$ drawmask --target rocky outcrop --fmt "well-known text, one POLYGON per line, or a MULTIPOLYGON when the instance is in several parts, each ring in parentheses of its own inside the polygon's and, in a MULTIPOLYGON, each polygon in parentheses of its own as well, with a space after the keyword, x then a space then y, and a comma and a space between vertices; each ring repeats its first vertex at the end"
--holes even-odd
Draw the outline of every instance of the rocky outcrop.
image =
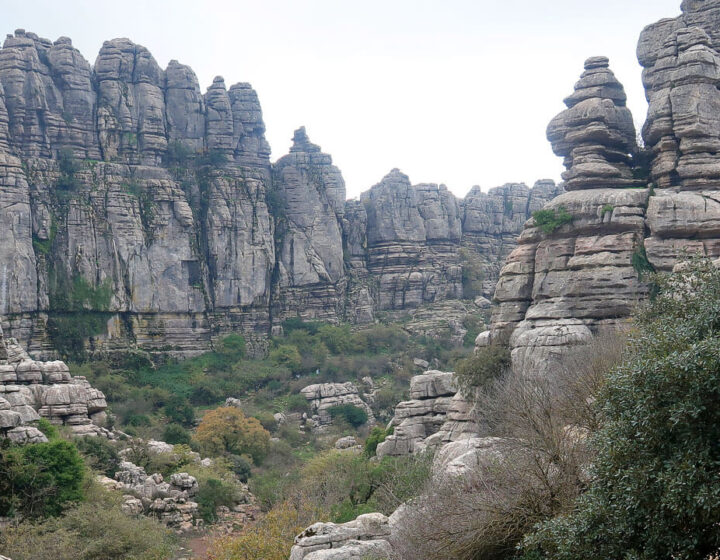
POLYGON ((182 531, 190 531, 200 523, 199 504, 191 499, 198 493, 198 482, 194 477, 186 473, 176 473, 171 475, 167 483, 159 472, 148 476, 143 468, 126 461, 124 461, 115 475, 115 482, 111 479, 102 479, 103 484, 110 490, 123 492, 124 498, 122 509, 127 515, 138 515, 143 514, 157 519, 166 526, 182 531))
POLYGON ((514 367, 539 374, 552 368, 553 361, 568 345, 585 343, 594 335, 624 323, 647 290, 639 278, 638 264, 644 257, 645 216, 650 192, 648 188, 636 188, 627 154, 633 151, 635 134, 630 114, 625 106, 624 93, 608 68, 606 58, 596 57, 586 61, 586 69, 573 94, 566 101, 568 109, 553 119, 547 133, 557 154, 564 155, 569 190, 546 205, 540 220, 530 219, 503 269, 495 293, 498 305, 493 314, 491 333, 481 335, 477 342, 482 344, 509 337, 514 367))
POLYGON ((316 523, 308 528, 296 537, 290 556, 290 560, 361 560, 369 558, 385 559, 391 557, 392 549, 387 539, 391 533, 389 518, 379 513, 364 514, 352 521, 343 524, 327 523, 316 523))
POLYGON ((523 226, 535 211, 539 210, 548 202, 563 192, 563 188, 550 180, 543 180, 536 183, 532 189, 523 184, 508 184, 483 192, 479 187, 475 187, 468 193, 463 202, 462 250, 461 255, 464 266, 475 282, 481 283, 481 290, 476 293, 466 295, 492 297, 504 262, 517 244, 518 233, 522 231, 523 226))
POLYGON ((310 416, 308 424, 316 430, 321 430, 331 424, 333 420, 331 408, 343 405, 351 405, 364 411, 368 417, 367 423, 371 425, 375 423, 374 415, 369 405, 361 398, 357 386, 351 382, 345 383, 330 383, 316 384, 305 387, 300 392, 308 401, 310 405, 310 416))
POLYGON ((63 362, 40 362, 32 360, 14 339, 5 340, 0 329, 0 355, 5 356, 0 361, 0 435, 18 443, 36 443, 48 440, 34 425, 39 419, 44 418, 54 425, 68 426, 74 435, 81 436, 89 435, 94 436, 114 437, 112 433, 105 429, 107 404, 103 393, 91 387, 84 377, 71 377, 68 366, 63 362))
POLYGON ((399 403, 395 409, 395 414, 389 425, 394 431, 377 448, 377 457, 392 456, 402 456, 422 453, 429 449, 435 449, 450 442, 475 437, 478 432, 478 426, 474 420, 472 399, 468 399, 456 389, 454 373, 431 370, 410 379, 410 400, 399 403))
POLYGON ((564 100, 568 109, 555 117, 548 126, 547 134, 556 155, 563 157, 566 171, 563 175, 566 191, 595 188, 620 188, 638 186, 643 184, 633 178, 631 167, 630 154, 637 151, 635 129, 630 111, 626 106, 626 93, 609 68, 609 60, 604 57, 591 57, 585 63, 585 71, 576 85, 574 93, 564 100))
POLYGON ((271 166, 259 98, 247 82, 227 86, 219 75, 204 94, 192 69, 173 60, 162 70, 147 49, 125 38, 106 41, 92 67, 65 37, 53 42, 19 29, 0 48, 0 251, 0 312, 5 330, 24 344, 35 357, 47 358, 85 351, 100 355, 137 349, 160 355, 190 356, 210 349, 216 340, 231 332, 244 333, 252 353, 262 353, 268 335, 289 317, 370 323, 378 311, 406 312, 426 304, 479 295, 465 292, 462 270, 476 259, 483 264, 483 295, 490 296, 503 257, 537 202, 556 193, 554 185, 504 187, 486 196, 476 190, 463 202, 442 185, 413 185, 396 169, 357 201, 346 201, 342 174, 301 129, 297 130, 290 153, 271 166))

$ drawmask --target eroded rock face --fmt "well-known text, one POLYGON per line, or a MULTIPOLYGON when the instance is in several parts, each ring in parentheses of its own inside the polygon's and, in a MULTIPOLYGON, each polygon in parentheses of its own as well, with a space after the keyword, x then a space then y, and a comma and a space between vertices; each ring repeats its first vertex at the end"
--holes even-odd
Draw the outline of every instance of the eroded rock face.
POLYGON ((193 70, 174 60, 163 70, 147 49, 124 38, 106 41, 92 67, 64 36, 54 42, 17 29, 0 50, 0 314, 5 329, 37 357, 54 358, 66 322, 83 312, 95 331, 83 342, 87 352, 102 354, 138 349, 154 354, 188 357, 211 349, 216 340, 233 331, 245 335, 252 354, 264 351, 269 333, 289 317, 370 324, 378 311, 406 312, 426 304, 479 295, 464 293, 462 274, 466 250, 483 263, 483 295, 490 297, 502 261, 531 211, 557 190, 546 182, 530 190, 518 184, 485 195, 475 190, 462 202, 443 185, 413 184, 396 169, 357 201, 346 201, 342 174, 300 128, 289 154, 271 166, 259 98, 247 82, 228 86, 219 75, 203 95, 193 70))
POLYGON ((572 218, 571 222, 544 231, 530 220, 504 267, 494 296, 499 305, 494 312, 491 331, 477 338, 480 346, 509 335, 515 367, 528 373, 543 374, 569 345, 587 343, 594 335, 621 327, 648 291, 638 275, 642 268, 669 271, 683 254, 700 254, 716 259, 720 254, 720 205, 718 149, 720 145, 720 123, 718 119, 720 72, 719 1, 684 1, 682 16, 648 26, 641 35, 638 49, 649 106, 643 137, 651 153, 649 179, 653 188, 630 188, 629 175, 642 176, 646 172, 626 157, 633 150, 631 120, 624 104, 624 94, 601 57, 590 59, 575 92, 567 101, 569 109, 554 119, 547 131, 556 153, 565 157, 568 192, 553 200, 545 209, 559 213, 561 205, 572 218), (589 111, 577 113, 585 105, 589 111))
POLYGON ((472 399, 467 399, 457 391, 453 372, 443 372, 431 370, 411 378, 410 393, 410 400, 399 403, 396 407, 394 416, 389 425, 395 429, 377 448, 377 457, 410 455, 424 452, 429 449, 435 449, 450 442, 477 436, 478 428, 474 420, 472 399))
POLYGON ((635 128, 630 110, 626 106, 626 96, 623 88, 609 68, 609 60, 604 57, 591 57, 585 63, 585 71, 576 85, 574 93, 564 100, 568 109, 554 118, 548 127, 547 135, 557 156, 564 157, 564 164, 567 170, 563 175, 566 191, 593 188, 621 188, 641 185, 633 177, 629 154, 636 152, 635 128))
POLYGON ((321 152, 320 147, 311 143, 304 128, 296 130, 290 153, 279 160, 273 167, 275 192, 281 206, 282 222, 278 224, 277 271, 278 278, 275 316, 280 320, 294 316, 310 319, 337 321, 342 314, 341 308, 346 276, 343 259, 342 224, 345 200, 345 184, 339 169, 333 165, 331 157, 321 152))
POLYGON ((5 340, 0 328, 0 357, 0 407, 0 437, 5 437, 17 443, 36 443, 48 440, 33 424, 45 417, 51 424, 68 426, 76 436, 100 436, 112 438, 113 434, 104 428, 107 405, 104 394, 90 385, 84 377, 71 377, 68 366, 63 362, 40 362, 32 360, 14 339, 5 340))
POLYGON ((555 360, 569 345, 587 343, 592 336, 623 324, 647 291, 632 263, 634 255, 643 256, 649 188, 635 188, 629 155, 634 148, 634 130, 630 113, 624 105, 624 92, 608 68, 607 58, 595 57, 586 62, 586 69, 573 94, 566 101, 569 108, 554 119, 548 129, 548 136, 557 154, 565 156, 567 191, 545 206, 550 219, 543 223, 528 221, 515 249, 506 260, 495 293, 496 308, 493 313, 491 334, 478 337, 478 345, 509 337, 514 367, 540 375, 551 369, 555 360), (570 216, 567 220, 552 221, 562 215, 570 216))

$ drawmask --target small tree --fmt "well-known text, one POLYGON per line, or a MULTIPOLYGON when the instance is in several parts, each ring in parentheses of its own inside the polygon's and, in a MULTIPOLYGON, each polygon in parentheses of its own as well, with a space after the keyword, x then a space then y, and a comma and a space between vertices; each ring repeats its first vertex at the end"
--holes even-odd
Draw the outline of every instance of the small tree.
POLYGON ((270 435, 256 418, 247 418, 240 409, 233 407, 220 407, 207 413, 203 418, 196 431, 195 440, 205 452, 212 454, 216 456, 226 453, 238 455, 247 455, 257 462, 261 462, 267 453, 269 447, 270 435))

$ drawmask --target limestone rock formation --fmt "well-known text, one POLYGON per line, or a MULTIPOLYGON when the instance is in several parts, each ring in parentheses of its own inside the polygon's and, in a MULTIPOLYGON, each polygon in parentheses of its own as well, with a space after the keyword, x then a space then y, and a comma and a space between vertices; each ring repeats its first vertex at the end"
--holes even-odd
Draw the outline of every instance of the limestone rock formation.
POLYGON ((289 154, 272 165, 258 96, 247 82, 228 86, 219 75, 203 95, 194 71, 174 59, 162 70, 148 50, 126 38, 105 41, 92 67, 64 36, 53 42, 19 29, 0 48, 0 296, 0 315, 5 331, 22 342, 35 357, 46 359, 83 351, 102 355, 139 349, 152 355, 191 356, 211 349, 216 341, 232 331, 245 335, 251 354, 265 351, 268 335, 290 317, 370 323, 378 311, 407 312, 423 305, 481 295, 490 297, 503 259, 533 208, 558 192, 554 184, 542 183, 531 190, 518 184, 484 195, 477 189, 460 201, 444 185, 413 184, 396 169, 357 201, 346 201, 342 174, 300 128, 289 154), (478 293, 464 292, 463 271, 484 276, 478 293), (81 323, 88 336, 78 339, 76 323, 81 323))
POLYGON ((567 169, 563 176, 567 191, 592 188, 619 188, 637 186, 641 184, 632 177, 630 154, 636 152, 635 128, 630 110, 626 106, 626 93, 609 68, 609 60, 604 57, 591 57, 585 63, 585 71, 576 85, 574 93, 564 100, 568 109, 555 117, 548 127, 547 134, 556 154, 565 158, 564 163, 567 169))
POLYGON ((395 414, 389 425, 395 429, 377 448, 377 457, 392 456, 401 456, 421 453, 429 449, 435 449, 453 441, 475 437, 479 431, 474 419, 472 402, 457 391, 453 373, 431 370, 411 378, 410 391, 410 400, 399 403, 395 409, 395 414))
POLYGON ((624 105, 624 93, 608 69, 606 59, 596 57, 588 60, 585 71, 573 94, 567 101, 569 109, 556 117, 547 130, 555 152, 565 156, 567 191, 545 206, 544 222, 529 221, 502 270, 495 294, 498 305, 493 314, 490 337, 482 334, 477 343, 510 337, 514 367, 539 374, 552 367, 554 357, 559 356, 568 345, 588 342, 593 335, 623 323, 647 291, 632 263, 644 255, 645 216, 650 189, 634 188, 628 154, 633 150, 634 134, 631 115, 624 105))
POLYGON ((391 533, 389 519, 380 513, 364 514, 352 521, 343 524, 327 523, 317 523, 309 527, 296 537, 290 556, 290 560, 361 560, 367 558, 391 558, 392 549, 387 539, 391 533))
POLYGON ((351 405, 361 409, 367 413, 368 417, 367 423, 371 425, 375 423, 374 415, 368 404, 361 398, 357 386, 351 382, 345 383, 331 383, 315 384, 305 387, 300 392, 309 402, 312 422, 316 428, 321 430, 333 421, 330 411, 333 407, 344 405, 351 405))
POLYGON ((105 429, 107 403, 102 392, 91 387, 84 377, 71 377, 67 365, 62 362, 39 362, 32 360, 14 339, 5 340, 0 328, 0 346, 4 359, 0 359, 0 435, 18 443, 37 443, 48 439, 32 424, 45 417, 51 424, 68 426, 76 436, 97 435, 112 438, 113 434, 105 429))
MULTIPOLYGON (((523 184, 508 184, 491 189, 487 193, 474 186, 463 201, 463 232, 462 237, 463 259, 477 260, 477 265, 469 269, 474 281, 482 283, 481 292, 466 295, 492 297, 504 262, 517 244, 518 233, 522 231, 523 226, 535 211, 539 210, 548 202, 563 192, 563 188, 550 180, 541 180, 531 188, 523 184)), ((472 263, 463 262, 465 267, 472 263)))
POLYGON ((331 157, 321 152, 320 147, 311 143, 303 126, 295 132, 290 153, 277 161, 273 168, 274 178, 274 194, 278 199, 279 210, 277 258, 277 281, 274 316, 279 320, 294 316, 310 319, 337 321, 341 314, 345 284, 345 274, 343 258, 342 223, 345 200, 345 184, 339 169, 333 165, 331 157))
POLYGON ((413 188, 408 177, 395 168, 381 182, 360 197, 367 211, 367 270, 377 283, 378 308, 382 310, 405 309, 444 299, 456 299, 462 297, 462 272, 458 252, 461 235, 461 219, 459 205, 453 195, 442 185, 423 185, 413 188))

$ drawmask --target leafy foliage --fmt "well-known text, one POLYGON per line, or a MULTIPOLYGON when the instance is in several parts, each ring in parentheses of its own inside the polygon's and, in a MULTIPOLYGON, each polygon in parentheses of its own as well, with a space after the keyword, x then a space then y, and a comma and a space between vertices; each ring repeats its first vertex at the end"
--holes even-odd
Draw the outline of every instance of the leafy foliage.
POLYGON ((683 559, 714 557, 720 550, 720 485, 717 474, 720 463, 720 409, 716 406, 720 395, 720 272, 707 260, 693 260, 681 273, 657 277, 658 294, 637 319, 637 329, 630 340, 631 355, 609 377, 598 402, 602 423, 594 441, 597 452, 590 488, 580 499, 574 512, 546 523, 525 541, 526 558, 549 558, 564 560, 605 558, 636 559, 672 558, 683 559))
POLYGON ((506 345, 494 344, 479 349, 471 356, 459 362, 456 367, 456 381, 461 391, 470 396, 474 389, 483 387, 504 373, 511 363, 510 351, 506 345))
POLYGON ((333 419, 340 418, 344 419, 349 425, 356 428, 366 423, 368 419, 368 415, 366 411, 358 407, 351 404, 343 404, 328 408, 328 412, 333 419))
POLYGON ((573 219, 572 215, 568 212, 564 206, 560 206, 556 209, 546 209, 535 211, 533 214, 535 225, 541 229, 545 234, 551 234, 564 225, 572 223, 573 219))
POLYGON ((19 516, 33 518, 59 515, 71 504, 82 500, 83 496, 82 484, 84 476, 84 463, 75 445, 67 441, 57 440, 22 447, 10 444, 4 439, 0 446, 0 515, 11 517, 19 516))
POLYGON ((270 435, 255 418, 247 418, 240 409, 232 407, 220 407, 207 413, 203 418, 198 427, 194 439, 203 450, 214 455, 225 453, 240 455, 246 454, 251 457, 257 462, 261 462, 268 450, 270 435))

